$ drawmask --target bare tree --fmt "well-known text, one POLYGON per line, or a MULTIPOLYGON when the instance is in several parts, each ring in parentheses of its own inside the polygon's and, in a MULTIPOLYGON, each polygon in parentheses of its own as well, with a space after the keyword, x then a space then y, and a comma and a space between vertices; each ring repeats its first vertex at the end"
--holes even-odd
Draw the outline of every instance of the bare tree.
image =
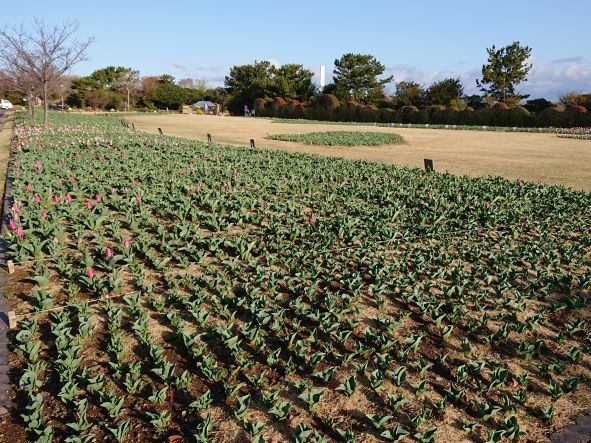
POLYGON ((80 26, 74 21, 67 21, 61 25, 49 27, 41 20, 35 19, 31 31, 26 31, 23 27, 0 31, 0 63, 22 74, 28 74, 34 79, 40 88, 44 104, 44 124, 47 128, 48 122, 49 97, 53 86, 59 84, 59 79, 76 64, 87 59, 86 52, 93 39, 89 38, 84 41, 73 40, 73 36, 80 26))
POLYGON ((129 111, 130 107, 130 98, 131 92, 139 88, 139 71, 130 68, 126 68, 121 74, 118 80, 118 85, 121 90, 127 93, 126 111, 129 111))
POLYGON ((191 89, 195 87, 195 83, 194 79, 190 78, 183 78, 177 82, 178 86, 185 88, 191 88, 191 89))

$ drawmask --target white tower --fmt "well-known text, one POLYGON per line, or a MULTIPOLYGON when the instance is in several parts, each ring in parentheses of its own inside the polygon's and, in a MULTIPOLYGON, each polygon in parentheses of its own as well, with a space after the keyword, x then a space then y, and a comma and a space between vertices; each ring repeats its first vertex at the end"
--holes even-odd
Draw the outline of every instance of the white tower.
POLYGON ((325 65, 320 65, 320 88, 321 90, 324 88, 325 84, 325 65))

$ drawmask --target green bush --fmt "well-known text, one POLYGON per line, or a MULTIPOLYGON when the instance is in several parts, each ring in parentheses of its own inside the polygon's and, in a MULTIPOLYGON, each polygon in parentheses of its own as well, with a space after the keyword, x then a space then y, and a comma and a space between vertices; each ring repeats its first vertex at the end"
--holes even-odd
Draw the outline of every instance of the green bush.
POLYGON ((323 108, 328 111, 332 111, 339 107, 340 106, 340 102, 336 96, 332 94, 323 94, 319 96, 317 101, 317 105, 323 108))
POLYGON ((374 107, 368 106, 363 106, 365 107, 360 107, 359 112, 359 121, 362 122, 377 122, 379 121, 380 113, 378 109, 374 107))
POLYGON ((182 111, 183 104, 185 103, 185 91, 180 87, 174 84, 168 83, 163 83, 151 90, 150 90, 144 99, 145 104, 149 106, 153 106, 159 109, 177 110, 182 111))
POLYGON ((265 116, 266 114, 266 109, 267 103, 265 99, 263 98, 257 98, 254 102, 253 107, 255 111, 255 115, 258 116, 265 116))
POLYGON ((381 111, 380 120, 381 122, 386 123, 392 123, 396 122, 396 112, 394 109, 388 108, 383 108, 381 111))

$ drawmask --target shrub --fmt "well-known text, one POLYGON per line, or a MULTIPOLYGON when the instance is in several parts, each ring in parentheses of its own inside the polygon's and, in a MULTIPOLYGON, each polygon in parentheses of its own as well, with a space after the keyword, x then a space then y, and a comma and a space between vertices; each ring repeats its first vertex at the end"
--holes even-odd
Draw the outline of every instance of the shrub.
POLYGON ((574 105, 570 107, 569 106, 569 111, 575 113, 587 113, 588 111, 586 107, 582 105, 574 105))
POLYGON ((286 101, 281 97, 275 97, 273 100, 272 104, 277 106, 281 108, 282 107, 286 105, 286 101))
POLYGON ((304 112, 305 108, 304 104, 300 103, 299 103, 293 107, 293 118, 300 119, 304 117, 304 112))
POLYGON ((506 103, 502 102, 498 102, 493 105, 493 109, 500 110, 506 110, 510 109, 510 106, 506 103))
POLYGON ((392 123, 396 122, 396 112, 394 109, 388 108, 383 108, 382 110, 381 108, 381 113, 380 118, 381 122, 388 123, 392 123))
POLYGON ((168 83, 163 83, 148 92, 143 100, 149 106, 154 106, 160 109, 165 109, 182 110, 183 105, 185 102, 185 93, 184 89, 174 84, 168 83))
POLYGON ((270 106, 270 111, 272 116, 279 117, 285 116, 284 115, 284 109, 286 105, 286 101, 281 97, 275 97, 272 102, 270 106))
POLYGON ((428 107, 431 113, 438 112, 443 112, 447 109, 446 106, 442 105, 432 105, 428 107))
POLYGON ((524 106, 527 109, 531 112, 536 113, 538 113, 544 110, 553 106, 552 102, 549 101, 543 98, 537 98, 539 99, 528 100, 524 106))
POLYGON ((368 106, 364 106, 359 108, 359 120, 362 122, 377 122, 379 119, 380 113, 377 107, 368 106))
POLYGON ((338 99, 335 95, 331 94, 323 94, 318 97, 317 104, 326 110, 330 111, 334 110, 340 106, 340 103, 338 99))
POLYGON ((263 98, 256 98, 254 102, 253 107, 255 111, 255 115, 261 116, 265 116, 267 101, 263 98))
POLYGON ((548 127, 553 127, 551 126, 559 127, 563 127, 565 120, 564 115, 565 113, 560 111, 555 108, 546 108, 538 114, 538 118, 536 120, 537 126, 548 127))

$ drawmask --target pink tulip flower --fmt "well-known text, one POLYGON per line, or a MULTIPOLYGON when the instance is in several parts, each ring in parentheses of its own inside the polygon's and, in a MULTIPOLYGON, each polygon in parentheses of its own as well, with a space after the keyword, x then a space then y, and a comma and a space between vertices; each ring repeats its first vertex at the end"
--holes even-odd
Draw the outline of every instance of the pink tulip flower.
POLYGON ((31 191, 32 187, 32 184, 30 183, 29 182, 26 186, 26 191, 31 191))
POLYGON ((109 258, 113 256, 113 252, 111 248, 107 247, 105 251, 105 255, 108 259, 109 258))
POLYGON ((94 206, 92 202, 93 201, 89 201, 88 200, 87 205, 88 210, 92 210, 94 206))
POLYGON ((24 236, 24 232, 23 228, 19 226, 16 231, 16 236, 19 237, 20 237, 24 236))
POLYGON ((66 200, 67 202, 71 202, 73 199, 73 198, 70 193, 67 193, 66 196, 66 200))
POLYGON ((17 227, 15 221, 12 219, 10 219, 9 224, 9 230, 12 231, 16 230, 17 227))
POLYGON ((86 274, 88 278, 92 279, 94 277, 95 273, 92 267, 88 267, 86 271, 86 274))
POLYGON ((490 203, 489 202, 485 202, 484 204, 484 208, 487 209, 491 208, 490 207, 490 203))
POLYGON ((47 214, 48 215, 46 210, 44 208, 41 212, 41 217, 43 218, 47 218, 47 214))
POLYGON ((33 199, 35 204, 39 204, 40 202, 40 196, 37 194, 35 194, 33 199))
POLYGON ((101 202, 102 200, 102 196, 100 194, 96 194, 95 198, 96 202, 101 202))
POLYGON ((311 223, 317 222, 316 221, 317 218, 315 213, 312 213, 309 219, 311 223))
POLYGON ((432 200, 433 196, 430 192, 429 194, 428 192, 427 197, 428 200, 432 200))
POLYGON ((53 202, 57 204, 58 202, 59 204, 59 198, 56 194, 53 198, 53 202))
POLYGON ((123 243, 123 245, 125 249, 129 249, 130 247, 130 241, 127 239, 125 239, 123 243))

